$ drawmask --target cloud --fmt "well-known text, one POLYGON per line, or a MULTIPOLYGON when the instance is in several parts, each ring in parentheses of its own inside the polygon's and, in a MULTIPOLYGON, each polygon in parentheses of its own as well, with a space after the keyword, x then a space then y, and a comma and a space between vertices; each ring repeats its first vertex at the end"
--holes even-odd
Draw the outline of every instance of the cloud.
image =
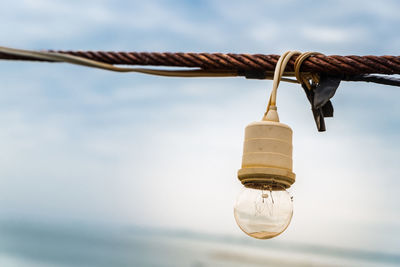
POLYGON ((316 42, 328 43, 343 44, 351 43, 356 41, 358 42, 363 39, 362 35, 362 31, 359 29, 355 29, 327 27, 315 26, 309 25, 302 28, 301 30, 304 37, 316 42))

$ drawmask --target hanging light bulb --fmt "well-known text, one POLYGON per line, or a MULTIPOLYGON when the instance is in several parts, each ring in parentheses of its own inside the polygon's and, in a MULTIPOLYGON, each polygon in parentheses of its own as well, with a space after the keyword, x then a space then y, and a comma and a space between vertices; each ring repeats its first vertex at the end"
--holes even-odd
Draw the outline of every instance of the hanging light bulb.
MULTIPOLYGON (((283 232, 288 226, 291 220, 293 212, 293 207, 292 198, 286 190, 295 180, 295 175, 292 171, 292 131, 288 126, 277 121, 266 120, 273 116, 266 116, 263 121, 252 123, 246 127, 242 167, 238 173, 238 178, 245 187, 238 197, 234 210, 235 219, 240 228, 247 234, 253 237, 261 239, 266 239, 274 237, 283 232)), ((273 111, 277 115, 276 110, 273 111)))
POLYGON ((247 234, 252 237, 260 239, 268 239, 276 236, 283 232, 288 226, 291 220, 293 212, 293 208, 292 199, 289 193, 283 188, 268 188, 262 189, 244 188, 239 195, 235 206, 234 213, 236 221, 240 228, 247 234))
POLYGON ((242 167, 238 172, 238 178, 245 187, 238 197, 237 201, 234 207, 234 213, 235 219, 240 229, 250 236, 259 239, 268 239, 276 236, 284 232, 290 223, 293 213, 293 203, 291 195, 286 191, 295 181, 295 175, 292 171, 292 129, 288 126, 279 122, 279 118, 276 106, 276 92, 285 67, 290 57, 299 52, 286 52, 279 60, 275 69, 273 90, 268 104, 267 111, 261 121, 251 123, 245 129, 245 137, 242 161, 242 167))

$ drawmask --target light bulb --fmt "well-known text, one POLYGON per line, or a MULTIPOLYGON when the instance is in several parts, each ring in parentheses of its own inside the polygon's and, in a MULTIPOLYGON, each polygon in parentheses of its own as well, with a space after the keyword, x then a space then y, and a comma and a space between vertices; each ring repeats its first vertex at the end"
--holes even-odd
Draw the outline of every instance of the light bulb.
POLYGON ((262 121, 254 122, 246 126, 243 150, 242 165, 238 172, 238 178, 244 186, 242 193, 240 194, 234 207, 234 213, 235 219, 240 228, 247 234, 252 237, 260 239, 268 239, 276 236, 285 231, 291 220, 293 213, 293 205, 291 195, 286 191, 295 181, 295 175, 292 171, 292 129, 285 124, 279 122, 278 114, 272 106, 262 121))
POLYGON ((282 187, 277 186, 273 188, 269 187, 261 189, 247 188, 246 186, 239 195, 234 208, 234 214, 236 222, 242 231, 252 237, 259 239, 267 239, 272 238, 282 233, 289 226, 293 213, 293 203, 291 195, 282 187))

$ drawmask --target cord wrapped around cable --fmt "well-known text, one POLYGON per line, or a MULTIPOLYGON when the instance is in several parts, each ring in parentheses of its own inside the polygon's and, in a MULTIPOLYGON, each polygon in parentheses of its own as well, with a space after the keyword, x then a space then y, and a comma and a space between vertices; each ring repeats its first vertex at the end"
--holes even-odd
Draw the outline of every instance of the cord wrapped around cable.
POLYGON ((280 57, 276 55, 263 55, 207 53, 155 53, 84 51, 42 51, 26 50, 4 47, 0 47, 0 59, 41 61, 52 62, 61 62, 118 72, 131 72, 172 77, 229 77, 242 76, 253 79, 273 79, 273 89, 267 107, 266 116, 271 111, 276 111, 276 92, 280 81, 300 83, 303 88, 310 103, 318 131, 326 131, 324 117, 333 117, 334 108, 330 100, 334 95, 341 81, 363 81, 395 86, 400 86, 400 79, 396 77, 390 77, 381 74, 400 74, 400 57, 392 56, 328 56, 315 52, 309 52, 301 53, 297 51, 288 51, 280 57), (116 65, 134 65, 180 67, 185 69, 169 69, 126 67, 116 65), (296 77, 292 79, 287 77, 296 77))
MULTIPOLYGON (((272 54, 270 55, 261 54, 205 53, 170 53, 148 52, 124 52, 102 51, 73 51, 51 50, 43 50, 50 52, 72 55, 105 63, 121 65, 160 66, 200 68, 207 70, 234 70, 260 72, 268 71, 273 72, 276 64, 280 56, 272 54)), ((372 74, 400 74, 400 56, 357 56, 353 55, 345 56, 333 55, 329 56, 323 55, 318 55, 309 58, 304 61, 302 68, 303 71, 317 73, 323 72, 332 75, 349 75, 372 74)), ((18 56, 0 52, 0 59, 47 61, 26 56, 18 56)), ((286 70, 290 72, 294 72, 294 63, 297 57, 295 55, 289 62, 286 70)))

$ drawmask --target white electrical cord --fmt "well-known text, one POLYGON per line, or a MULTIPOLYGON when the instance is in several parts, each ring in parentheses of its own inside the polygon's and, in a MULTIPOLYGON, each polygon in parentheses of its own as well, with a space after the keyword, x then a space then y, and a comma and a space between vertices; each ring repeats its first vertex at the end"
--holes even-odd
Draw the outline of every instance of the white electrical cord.
MULTIPOLYGON (((0 52, 11 55, 20 56, 55 62, 63 62, 95 68, 118 72, 134 72, 146 74, 173 77, 232 77, 239 76, 236 70, 213 70, 211 71, 200 69, 174 70, 141 68, 117 67, 111 64, 101 62, 77 56, 62 53, 42 51, 37 51, 17 49, 0 46, 0 52)), ((281 76, 280 80, 293 83, 299 83, 295 80, 282 77, 282 76, 295 77, 295 72, 287 72, 280 75, 281 76)), ((266 76, 265 79, 272 79, 273 77, 272 72, 266 72, 266 76)))

